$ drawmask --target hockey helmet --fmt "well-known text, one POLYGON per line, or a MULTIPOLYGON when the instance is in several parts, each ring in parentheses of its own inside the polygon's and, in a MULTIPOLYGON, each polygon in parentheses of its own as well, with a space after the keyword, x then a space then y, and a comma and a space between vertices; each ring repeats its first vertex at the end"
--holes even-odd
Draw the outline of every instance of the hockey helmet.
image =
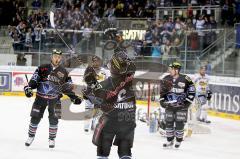
POLYGON ((110 60, 108 64, 108 67, 111 73, 111 74, 118 75, 126 74, 128 73, 128 69, 131 63, 131 61, 124 50, 120 50, 116 52, 115 52, 110 60))
POLYGON ((180 70, 181 70, 181 64, 178 62, 174 62, 170 64, 169 67, 174 68, 180 70))
POLYGON ((52 52, 52 54, 62 55, 62 51, 60 50, 54 49, 52 52))

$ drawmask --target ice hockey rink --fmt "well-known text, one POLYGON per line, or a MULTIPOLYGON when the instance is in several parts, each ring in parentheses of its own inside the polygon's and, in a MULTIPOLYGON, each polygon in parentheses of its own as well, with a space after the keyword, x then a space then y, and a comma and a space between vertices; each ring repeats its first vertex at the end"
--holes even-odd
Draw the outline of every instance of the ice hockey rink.
MULTIPOLYGON (((34 98, 28 99, 25 97, 18 97, 0 96, 1 105, 0 112, 0 121, 1 125, 0 138, 0 159, 43 159, 47 158, 56 159, 96 159, 96 147, 91 142, 92 133, 85 133, 83 130, 83 121, 60 121, 58 134, 56 140, 56 146, 53 150, 48 148, 48 116, 47 111, 39 127, 34 142, 30 147, 25 147, 24 143, 27 138, 28 126, 30 118, 29 116, 32 102, 34 101, 34 98)), ((145 123, 139 122, 137 124, 134 146, 132 151, 134 159, 155 159, 159 158, 170 159, 235 159, 239 158, 240 154, 239 141, 240 143, 240 121, 225 119, 214 117, 210 117, 212 124, 207 126, 211 127, 212 134, 199 134, 197 135, 193 134, 191 138, 186 139, 178 150, 174 149, 163 149, 162 145, 166 138, 161 137, 159 133, 151 134, 145 123)), ((117 159, 117 148, 113 146, 109 159, 117 159)), ((84 105, 73 105, 77 109, 84 105)))

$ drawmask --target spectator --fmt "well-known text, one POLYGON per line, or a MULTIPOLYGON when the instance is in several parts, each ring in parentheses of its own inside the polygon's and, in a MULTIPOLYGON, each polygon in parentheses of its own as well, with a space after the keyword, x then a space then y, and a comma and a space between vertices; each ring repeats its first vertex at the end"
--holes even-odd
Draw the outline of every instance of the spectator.
POLYGON ((40 49, 39 46, 41 42, 42 38, 42 36, 43 28, 41 24, 37 24, 34 28, 34 34, 35 40, 34 38, 33 48, 36 49, 40 49))
POLYGON ((89 27, 89 23, 87 22, 85 22, 83 32, 83 36, 82 45, 83 43, 82 48, 82 52, 89 52, 91 48, 92 49, 94 48, 90 47, 90 40, 92 33, 93 30, 91 30, 93 29, 89 27))
POLYGON ((32 48, 33 45, 32 44, 33 34, 31 28, 28 28, 28 29, 25 36, 25 47, 27 51, 31 50, 29 49, 32 48))
MULTIPOLYGON (((209 40, 210 40, 208 45, 209 45, 218 39, 217 38, 216 30, 211 30, 206 34, 209 34, 205 37, 208 37, 209 35, 209 40)), ((210 16, 210 19, 207 26, 207 29, 217 29, 217 23, 214 19, 213 16, 210 16)), ((212 49, 212 51, 216 50, 216 46, 215 45, 212 49)))
POLYGON ((169 17, 167 22, 165 22, 164 27, 166 29, 170 32, 172 31, 174 27, 173 18, 171 17, 169 17))
POLYGON ((180 51, 178 47, 179 43, 180 45, 180 40, 181 39, 177 38, 175 39, 174 40, 174 41, 171 47, 170 46, 169 55, 175 57, 180 57, 180 51))
POLYGON ((139 6, 137 12, 136 13, 136 17, 140 18, 144 17, 144 12, 143 8, 139 6))
POLYGON ((171 45, 170 41, 167 41, 165 45, 164 43, 161 47, 161 51, 162 55, 164 55, 169 56, 171 45))
POLYGON ((190 0, 190 4, 193 6, 199 5, 198 4, 197 0, 190 0))
POLYGON ((17 60, 16 65, 19 66, 26 66, 27 59, 26 59, 24 54, 19 53, 17 56, 17 60))
POLYGON ((41 1, 39 0, 34 0, 32 3, 33 10, 34 9, 39 9, 41 6, 41 1))
POLYGON ((235 23, 239 23, 240 21, 240 1, 238 0, 236 0, 235 3, 235 17, 234 15, 235 19, 235 23))
POLYGON ((221 25, 225 25, 226 21, 228 25, 233 25, 233 7, 231 1, 227 0, 224 0, 226 1, 222 4, 221 19, 222 17, 221 25))
POLYGON ((158 41, 154 41, 153 44, 152 48, 152 52, 151 56, 154 57, 160 57, 161 55, 161 49, 160 45, 158 41))
POLYGON ((202 18, 204 18, 203 15, 200 15, 198 19, 196 21, 196 30, 198 30, 199 42, 199 44, 200 48, 199 48, 202 52, 204 45, 204 35, 205 35, 203 31, 200 31, 204 29, 205 24, 205 20, 202 18))
POLYGON ((171 32, 169 31, 165 28, 165 30, 160 33, 160 37, 162 45, 163 44, 165 44, 171 41, 171 32))
POLYGON ((149 28, 146 32, 146 33, 144 37, 144 56, 151 56, 151 50, 153 39, 153 34, 151 30, 149 28))
POLYGON ((64 3, 64 0, 53 0, 53 2, 51 3, 55 4, 56 9, 57 8, 61 8, 64 3))
POLYGON ((211 75, 212 71, 212 67, 210 61, 207 61, 207 63, 205 67, 206 67, 206 74, 211 75))

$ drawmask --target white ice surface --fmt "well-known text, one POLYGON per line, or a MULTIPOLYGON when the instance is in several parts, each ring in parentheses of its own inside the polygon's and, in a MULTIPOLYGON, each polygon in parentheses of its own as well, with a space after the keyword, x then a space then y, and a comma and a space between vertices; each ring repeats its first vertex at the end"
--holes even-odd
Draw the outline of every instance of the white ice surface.
MULTIPOLYGON (((36 137, 32 145, 28 148, 24 146, 24 143, 27 138, 28 127, 30 118, 29 115, 34 98, 30 100, 24 97, 12 97, 0 96, 0 159, 79 159, 94 159, 96 155, 96 147, 91 142, 92 133, 86 134, 83 130, 83 121, 60 121, 56 142, 56 146, 53 150, 48 148, 48 115, 47 112, 39 126, 36 137)), ((179 150, 171 149, 163 149, 162 145, 165 140, 158 133, 152 134, 149 133, 146 124, 139 122, 136 129, 134 146, 132 151, 134 158, 139 159, 218 159, 236 159, 240 158, 240 122, 232 120, 211 117, 212 124, 210 125, 212 132, 211 134, 199 135, 194 135, 190 138, 187 138, 182 144, 179 150)), ((116 147, 113 147, 110 155, 110 159, 117 159, 117 151, 116 147)))

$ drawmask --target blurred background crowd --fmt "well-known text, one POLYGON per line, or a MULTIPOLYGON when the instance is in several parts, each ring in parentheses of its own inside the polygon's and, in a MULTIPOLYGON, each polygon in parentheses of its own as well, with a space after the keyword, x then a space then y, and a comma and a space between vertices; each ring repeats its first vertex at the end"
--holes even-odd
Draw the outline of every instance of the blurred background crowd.
POLYGON ((96 38, 101 38, 101 34, 97 35, 92 33, 96 31, 103 31, 107 28, 112 27, 116 27, 117 20, 121 19, 142 19, 148 22, 142 39, 136 38, 131 40, 135 56, 145 56, 160 57, 163 55, 175 56, 181 58, 181 51, 187 48, 188 52, 195 51, 199 54, 217 39, 217 34, 221 34, 216 29, 229 27, 233 27, 235 23, 240 22, 240 0, 140 0, 136 1, 132 0, 54 0, 50 2, 43 0, 34 0, 30 1, 16 0, 11 1, 7 0, 2 0, 0 6, 6 6, 0 9, 1 21, 1 25, 8 25, 9 35, 13 41, 13 47, 15 51, 36 52, 40 50, 43 52, 56 47, 64 47, 64 45, 51 27, 49 17, 49 8, 44 10, 46 3, 50 3, 50 6, 55 6, 55 24, 57 28, 63 30, 62 34, 67 42, 75 49, 81 49, 81 52, 93 52, 96 48, 91 46, 97 46, 96 38), (214 6, 219 7, 220 17, 216 17, 216 12, 210 8, 214 6), (165 13, 165 9, 180 8, 173 11, 174 15, 165 13), (163 16, 158 17, 158 12, 163 12, 163 16), (76 32, 69 33, 65 30, 75 30, 76 32), (182 43, 187 35, 187 43, 182 43), (198 9, 193 8, 198 7, 198 9))

